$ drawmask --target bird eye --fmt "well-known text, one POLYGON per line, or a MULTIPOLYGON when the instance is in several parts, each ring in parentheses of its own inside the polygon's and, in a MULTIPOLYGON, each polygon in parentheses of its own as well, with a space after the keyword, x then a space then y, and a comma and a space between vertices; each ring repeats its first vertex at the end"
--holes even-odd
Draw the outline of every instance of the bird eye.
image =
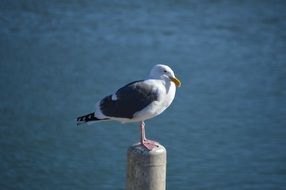
POLYGON ((167 70, 164 70, 164 73, 167 73, 167 70))

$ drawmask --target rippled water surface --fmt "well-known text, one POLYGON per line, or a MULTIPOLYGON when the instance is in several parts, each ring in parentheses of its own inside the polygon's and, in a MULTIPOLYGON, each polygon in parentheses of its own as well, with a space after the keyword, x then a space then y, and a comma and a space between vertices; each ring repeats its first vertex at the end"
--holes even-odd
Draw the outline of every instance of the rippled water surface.
POLYGON ((183 83, 171 107, 162 115, 147 122, 147 135, 152 139, 156 139, 167 148, 168 154, 167 189, 186 190, 192 189, 227 190, 232 189, 279 190, 285 189, 286 183, 286 45, 286 1, 210 1, 94 1, 90 0, 76 1, 15 1, 1 0, 0 5, 0 117, 1 121, 0 136, 0 189, 47 189, 104 189, 109 190, 125 188, 126 148, 139 140, 139 133, 137 124, 122 125, 115 122, 100 123, 87 127, 76 128, 74 120, 76 116, 92 111, 97 100, 128 82, 144 78, 154 64, 169 64, 183 83))

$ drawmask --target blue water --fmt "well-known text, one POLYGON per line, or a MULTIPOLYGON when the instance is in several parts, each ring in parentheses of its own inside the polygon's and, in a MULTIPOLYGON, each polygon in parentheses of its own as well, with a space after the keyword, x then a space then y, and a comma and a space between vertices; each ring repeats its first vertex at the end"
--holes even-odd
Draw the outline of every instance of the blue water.
POLYGON ((76 128, 74 120, 77 116, 92 111, 96 101, 128 82, 144 78, 154 64, 169 64, 183 83, 171 107, 158 117, 146 122, 147 137, 158 141, 166 147, 168 154, 167 189, 186 190, 192 189, 227 190, 249 189, 254 190, 285 189, 286 183, 286 43, 286 1, 224 1, 99 1, 88 0, 78 1, 19 1, 1 0, 0 5, 0 115, 1 122, 0 133, 0 189, 34 190, 67 189, 72 190, 99 189, 112 190, 125 188, 126 153, 128 146, 139 140, 139 132, 137 124, 124 125, 114 122, 99 123, 89 127, 76 128))

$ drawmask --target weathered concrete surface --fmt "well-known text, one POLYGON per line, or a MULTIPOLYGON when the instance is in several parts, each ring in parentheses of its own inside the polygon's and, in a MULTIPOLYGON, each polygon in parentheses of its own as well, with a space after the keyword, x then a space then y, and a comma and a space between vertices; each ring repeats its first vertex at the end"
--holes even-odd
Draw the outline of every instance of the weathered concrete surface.
POLYGON ((166 159, 167 155, 166 150, 163 146, 159 144, 159 147, 154 148, 151 152, 145 148, 138 143, 131 146, 128 149, 127 173, 126 190, 165 190, 166 186, 166 159))

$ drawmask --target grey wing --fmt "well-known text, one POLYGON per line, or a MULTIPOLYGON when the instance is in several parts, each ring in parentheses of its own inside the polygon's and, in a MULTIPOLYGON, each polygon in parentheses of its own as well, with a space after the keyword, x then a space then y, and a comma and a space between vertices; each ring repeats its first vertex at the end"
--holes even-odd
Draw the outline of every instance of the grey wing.
POLYGON ((147 106, 154 101, 158 100, 158 95, 156 91, 154 91, 152 86, 147 84, 142 81, 137 81, 130 83, 123 87, 119 89, 116 93, 116 98, 114 99, 113 100, 112 95, 106 96, 100 103, 100 108, 103 114, 110 117, 127 118, 132 119, 134 115, 134 113, 143 109, 147 106))

